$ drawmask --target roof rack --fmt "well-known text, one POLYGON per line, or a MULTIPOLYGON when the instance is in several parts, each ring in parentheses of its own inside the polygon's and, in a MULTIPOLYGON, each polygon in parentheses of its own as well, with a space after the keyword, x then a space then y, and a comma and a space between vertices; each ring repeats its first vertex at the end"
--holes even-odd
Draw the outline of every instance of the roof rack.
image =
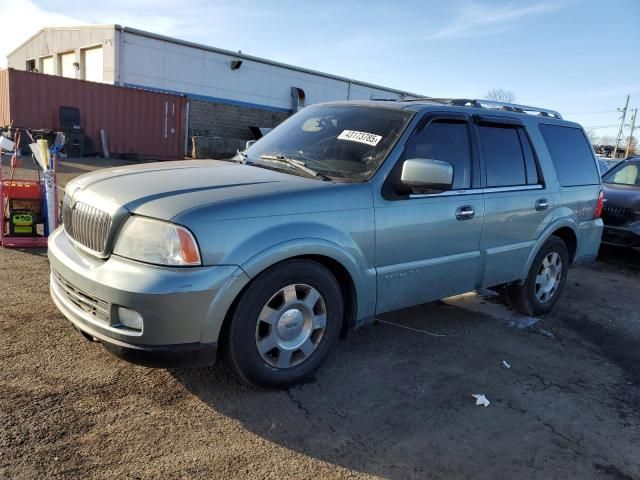
POLYGON ((483 99, 466 99, 462 98, 458 99, 446 98, 417 97, 417 98, 404 99, 399 101, 426 101, 456 106, 469 106, 479 108, 486 108, 521 113, 534 113, 546 117, 552 117, 558 119, 562 119, 561 113, 548 109, 510 103, 483 99))

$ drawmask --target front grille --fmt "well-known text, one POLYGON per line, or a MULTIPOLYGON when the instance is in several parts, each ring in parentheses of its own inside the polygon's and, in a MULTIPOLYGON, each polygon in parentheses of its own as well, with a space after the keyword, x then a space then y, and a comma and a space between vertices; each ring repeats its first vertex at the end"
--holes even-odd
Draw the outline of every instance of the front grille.
POLYGON ((66 280, 57 272, 53 271, 53 278, 60 290, 68 300, 80 309, 89 314, 98 320, 109 323, 109 314, 110 308, 109 303, 85 292, 76 287, 66 280))
POLYGON ((111 216, 105 212, 82 202, 76 202, 73 204, 65 197, 63 204, 62 218, 65 230, 69 236, 82 245, 95 252, 100 254, 104 253, 109 233, 112 223, 111 216))
POLYGON ((640 219, 640 211, 626 208, 610 206, 604 206, 602 216, 603 221, 606 225, 617 226, 624 225, 634 221, 640 219))

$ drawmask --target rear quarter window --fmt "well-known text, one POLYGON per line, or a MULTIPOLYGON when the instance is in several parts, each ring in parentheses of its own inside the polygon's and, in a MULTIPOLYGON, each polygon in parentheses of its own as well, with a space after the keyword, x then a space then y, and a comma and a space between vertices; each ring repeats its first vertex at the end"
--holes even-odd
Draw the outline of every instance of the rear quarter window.
POLYGON ((561 186, 566 187, 599 184, 600 178, 590 146, 582 130, 578 128, 546 124, 540 124, 539 127, 553 162, 561 186))

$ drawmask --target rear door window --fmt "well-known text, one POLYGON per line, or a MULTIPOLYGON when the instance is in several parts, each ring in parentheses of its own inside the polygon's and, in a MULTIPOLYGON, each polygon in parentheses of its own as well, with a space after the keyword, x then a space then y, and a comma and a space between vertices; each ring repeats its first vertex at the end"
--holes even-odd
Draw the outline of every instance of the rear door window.
POLYGON ((578 128, 546 124, 540 124, 539 127, 555 167, 559 182, 564 187, 599 184, 600 178, 591 148, 582 130, 578 128))
MULTIPOLYGON (((520 139, 518 128, 514 126, 486 125, 481 124, 478 129, 480 138, 480 142, 485 164, 486 182, 486 187, 499 187, 527 185, 527 172, 525 158, 520 139)), ((537 183, 537 174, 535 179, 537 183)))

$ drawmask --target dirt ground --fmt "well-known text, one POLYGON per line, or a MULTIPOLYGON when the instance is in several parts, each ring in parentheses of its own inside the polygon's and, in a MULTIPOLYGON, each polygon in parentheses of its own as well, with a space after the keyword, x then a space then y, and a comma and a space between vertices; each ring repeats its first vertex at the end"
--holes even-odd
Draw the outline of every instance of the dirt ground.
MULTIPOLYGON (((366 477, 447 479, 554 478, 639 479, 640 471, 640 253, 604 249, 600 261, 571 270, 564 294, 553 313, 532 326, 487 295, 468 295, 388 314, 378 324, 350 333, 310 382, 284 391, 261 391, 240 385, 220 367, 188 370, 156 370, 130 365, 108 354, 99 344, 86 341, 61 317, 48 296, 48 261, 44 251, 0 250, 0 478, 362 478, 366 477), (474 393, 484 393, 492 404, 486 408, 475 405, 474 393)), ((62 183, 76 174, 104 165, 104 160, 63 163, 62 183)))

